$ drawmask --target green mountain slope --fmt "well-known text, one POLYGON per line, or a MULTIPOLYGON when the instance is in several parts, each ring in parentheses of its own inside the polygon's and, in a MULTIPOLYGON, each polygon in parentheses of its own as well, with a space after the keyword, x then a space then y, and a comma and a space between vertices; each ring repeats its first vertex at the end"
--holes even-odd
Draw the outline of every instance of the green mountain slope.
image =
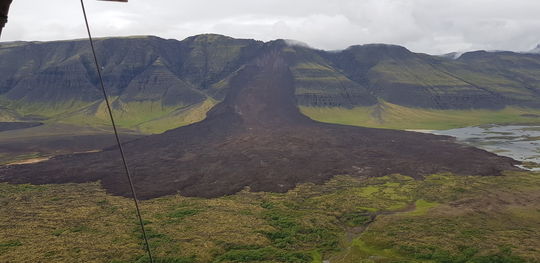
MULTIPOLYGON (((161 39, 156 37, 138 37, 97 39, 96 44, 98 56, 102 67, 105 85, 113 101, 113 113, 119 117, 119 124, 124 128, 138 129, 142 132, 160 132, 202 119, 201 110, 207 111, 217 98, 223 97, 222 82, 226 82, 226 78, 250 58, 261 43, 257 41, 237 39, 216 35, 202 35, 189 38, 183 41, 161 39), (149 121, 155 125, 149 126, 149 121)), ((97 76, 89 51, 89 43, 83 39, 72 41, 42 42, 25 42, 0 46, 0 71, 4 77, 0 82, 0 116, 6 120, 36 118, 51 122, 65 122, 84 125, 107 125, 108 120, 99 89, 97 76)))
POLYGON ((344 107, 349 108, 361 105, 372 105, 377 102, 377 99, 369 93, 365 86, 350 79, 339 70, 331 65, 330 61, 326 60, 316 51, 305 47, 296 46, 287 48, 287 52, 292 62, 291 70, 295 79, 295 93, 298 105, 321 107, 344 107))
POLYGON ((501 109, 508 105, 540 107, 540 94, 538 88, 538 70, 540 70, 540 56, 532 54, 521 54, 509 52, 502 52, 490 53, 484 51, 467 53, 456 60, 422 54, 413 53, 402 47, 397 46, 377 44, 377 45, 354 46, 337 53, 330 53, 326 56, 350 78, 364 85, 378 97, 392 103, 405 106, 440 109, 465 109, 469 108, 486 109, 501 109))
POLYGON ((489 109, 450 109, 444 110, 413 107, 408 107, 382 101, 377 104, 372 106, 360 106, 349 109, 341 107, 322 107, 300 106, 302 113, 317 121, 340 124, 378 128, 419 130, 423 129, 434 130, 440 130, 487 124, 540 124, 540 109, 536 109, 512 106, 509 106, 502 109, 493 110, 489 109))
MULTIPOLYGON (((440 112, 444 117, 484 109, 488 114, 475 113, 470 116, 482 116, 472 120, 457 122, 449 126, 477 124, 500 119, 486 115, 498 116, 508 108, 520 108, 518 117, 515 122, 538 123, 536 108, 540 108, 540 55, 481 51, 466 53, 456 59, 414 53, 401 46, 373 44, 351 47, 342 51, 328 52, 297 45, 288 45, 284 50, 288 55, 290 69, 295 80, 295 95, 297 103, 308 116, 318 120, 376 127, 409 128, 401 125, 404 120, 421 119, 416 123, 424 123, 425 114, 414 115, 420 112, 440 112), (402 117, 392 118, 399 107, 402 117), (371 113, 362 115, 359 111, 371 113)), ((122 127, 146 133, 157 133, 202 119, 211 106, 224 98, 228 91, 228 81, 233 74, 260 52, 263 42, 211 34, 190 37, 182 41, 168 40, 150 36, 96 39, 98 57, 102 66, 105 84, 113 102, 113 110, 122 127)), ((70 41, 1 43, 0 49, 0 118, 4 121, 38 120, 46 122, 63 122, 80 125, 107 125, 107 118, 87 40, 70 41)), ((420 128, 433 128, 433 125, 419 125, 420 128)), ((515 115, 505 115, 505 120, 512 119, 515 115)))

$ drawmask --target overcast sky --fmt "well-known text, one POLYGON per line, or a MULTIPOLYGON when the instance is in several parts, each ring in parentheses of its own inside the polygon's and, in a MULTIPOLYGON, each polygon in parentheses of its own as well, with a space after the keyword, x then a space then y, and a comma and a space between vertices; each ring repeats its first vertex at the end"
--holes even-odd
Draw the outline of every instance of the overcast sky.
MULTIPOLYGON (((540 43, 540 0, 327 0, 131 0, 127 3, 103 2, 92 0, 85 0, 92 30, 95 36, 153 35, 180 40, 192 35, 204 33, 217 33, 242 38, 252 38, 266 41, 279 38, 300 40, 316 48, 329 50, 342 49, 354 44, 383 43, 403 45, 414 51, 435 54, 483 49, 523 51, 530 50, 540 43)), ((2 41, 25 40, 50 40, 82 38, 85 34, 79 0, 14 0, 11 7, 8 22, 2 36, 2 41)))

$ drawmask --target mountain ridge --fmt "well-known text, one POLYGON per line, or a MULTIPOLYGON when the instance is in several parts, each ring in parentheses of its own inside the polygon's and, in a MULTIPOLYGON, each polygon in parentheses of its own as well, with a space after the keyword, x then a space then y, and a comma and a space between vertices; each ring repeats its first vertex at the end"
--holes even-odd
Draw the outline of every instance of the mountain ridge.
MULTIPOLYGON (((426 109, 449 110, 486 109, 500 110, 510 106, 540 109, 540 55, 509 52, 468 52, 456 59, 447 58, 412 52, 404 47, 384 44, 355 45, 340 51, 324 51, 286 40, 274 40, 286 46, 286 51, 298 59, 290 65, 295 81, 295 97, 298 106, 322 108, 333 107, 352 109, 356 107, 371 107, 382 101, 401 106, 426 109)), ((209 101, 221 101, 227 94, 227 81, 249 61, 259 54, 265 42, 249 39, 238 39, 216 34, 205 34, 189 37, 183 40, 165 39, 153 36, 141 36, 110 38, 97 38, 95 42, 100 62, 103 68, 104 82, 113 103, 113 112, 125 116, 137 114, 142 117, 126 122, 126 128, 139 129, 145 123, 158 121, 172 112, 177 112, 177 116, 189 115, 190 109, 200 109, 209 101), (143 111, 152 112, 147 116, 139 115, 143 111)), ((51 122, 60 121, 93 126, 106 120, 92 108, 102 100, 87 40, 81 39, 46 42, 32 42, 0 45, 0 72, 5 78, 0 81, 0 120, 22 120, 37 117, 51 122), (63 120, 61 116, 78 116, 63 120), (78 119, 85 123, 76 123, 78 119)), ((178 127, 172 124, 160 126, 167 128, 178 127)))
MULTIPOLYGON (((129 158, 138 195, 145 199, 178 193, 185 196, 212 197, 233 194, 247 187, 253 191, 285 192, 293 188, 299 183, 323 183, 336 175, 347 174, 354 176, 381 176, 398 173, 420 179, 424 176, 439 172, 450 172, 462 175, 500 175, 502 171, 518 169, 513 166, 519 162, 474 148, 462 146, 451 141, 449 137, 409 132, 338 125, 316 122, 300 113, 294 97, 296 76, 291 66, 305 58, 303 53, 292 53, 282 41, 264 43, 261 53, 236 72, 227 84, 229 91, 224 99, 209 111, 205 119, 193 124, 124 143, 124 149, 129 158)), ((25 165, 10 165, 0 167, 0 181, 35 184, 101 181, 105 189, 113 194, 128 196, 130 192, 118 166, 117 148, 111 147, 99 152, 58 156, 44 162, 25 165)))

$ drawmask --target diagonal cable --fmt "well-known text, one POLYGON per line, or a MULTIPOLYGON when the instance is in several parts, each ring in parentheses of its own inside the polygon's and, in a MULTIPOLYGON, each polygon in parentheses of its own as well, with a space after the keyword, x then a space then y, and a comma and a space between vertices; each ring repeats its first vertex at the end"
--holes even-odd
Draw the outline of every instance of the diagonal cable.
POLYGON ((123 148, 119 138, 118 132, 116 126, 112 112, 109 100, 105 89, 100 67, 98 61, 95 50, 88 21, 86 12, 83 0, 81 0, 81 5, 89 40, 91 47, 96 68, 98 75, 103 96, 106 103, 107 108, 114 132, 116 140, 120 153, 125 171, 127 178, 129 182, 131 192, 136 209, 138 219, 145 244, 150 263, 154 263, 149 243, 146 233, 143 221, 140 211, 139 204, 133 182, 132 177, 127 164, 123 148))

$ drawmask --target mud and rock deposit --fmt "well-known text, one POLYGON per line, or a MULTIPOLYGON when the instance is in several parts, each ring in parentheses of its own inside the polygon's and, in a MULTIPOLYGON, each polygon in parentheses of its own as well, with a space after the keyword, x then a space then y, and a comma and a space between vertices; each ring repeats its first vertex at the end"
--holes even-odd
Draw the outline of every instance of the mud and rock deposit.
MULTIPOLYGON (((145 199, 178 193, 185 196, 212 197, 233 194, 247 187, 252 191, 268 191, 283 192, 293 188, 298 184, 307 182, 322 183, 336 175, 347 174, 354 176, 381 176, 398 173, 420 179, 425 175, 441 172, 450 172, 461 175, 476 175, 497 176, 504 170, 516 169, 517 161, 478 149, 454 143, 450 137, 412 132, 347 126, 316 122, 301 114, 297 108, 294 93, 295 82, 289 67, 291 58, 275 45, 269 44, 262 54, 246 65, 229 81, 229 91, 225 99, 208 113, 206 119, 198 123, 132 141, 124 144, 125 150, 139 197, 145 199)), ((101 152, 86 153, 58 156, 44 162, 22 165, 12 165, 0 167, 0 181, 15 183, 27 183, 38 184, 101 181, 105 189, 112 194, 126 196, 130 195, 117 147, 112 147, 101 152)))

